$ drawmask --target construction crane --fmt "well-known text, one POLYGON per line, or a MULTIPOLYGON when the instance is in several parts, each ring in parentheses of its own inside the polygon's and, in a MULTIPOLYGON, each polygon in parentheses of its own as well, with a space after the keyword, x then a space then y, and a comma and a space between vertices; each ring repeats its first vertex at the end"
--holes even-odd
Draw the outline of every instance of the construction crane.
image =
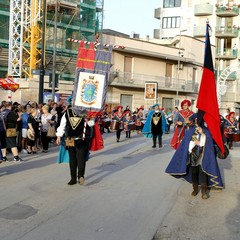
POLYGON ((45 67, 55 72, 52 61, 52 56, 55 55, 52 49, 56 49, 57 47, 52 45, 52 40, 58 39, 58 45, 61 41, 62 45, 58 47, 63 54, 63 58, 59 55, 57 56, 58 68, 60 65, 60 72, 64 71, 70 63, 72 56, 68 56, 66 49, 71 51, 76 49, 66 47, 66 39, 73 36, 72 34, 76 34, 81 39, 87 40, 94 37, 96 32, 102 29, 103 9, 104 0, 10 0, 9 37, 9 50, 8 71, 8 75, 16 77, 23 77, 27 78, 32 77, 32 71, 40 68, 42 55, 45 54, 45 49, 42 49, 41 45, 42 41, 48 41, 48 46, 46 56, 46 62, 44 62, 45 67), (48 22, 47 31, 47 35, 43 29, 42 22, 48 22), (51 19, 47 19, 48 17, 57 14, 59 18, 56 17, 54 21, 51 19), (43 21, 44 12, 48 12, 49 16, 43 21), (60 18, 61 22, 55 24, 55 22, 59 20, 60 18), (57 5, 57 10, 53 7, 57 5), (56 29, 55 33, 51 29, 56 29), (42 8, 47 5, 46 9, 42 8), (65 59, 67 55, 69 58, 65 59))
POLYGON ((38 43, 42 41, 41 35, 42 9, 42 0, 10 0, 10 12, 9 35, 9 54, 8 71, 8 75, 16 77, 32 77, 32 70, 37 68, 36 67, 40 60, 41 52, 41 48, 39 48, 38 43))

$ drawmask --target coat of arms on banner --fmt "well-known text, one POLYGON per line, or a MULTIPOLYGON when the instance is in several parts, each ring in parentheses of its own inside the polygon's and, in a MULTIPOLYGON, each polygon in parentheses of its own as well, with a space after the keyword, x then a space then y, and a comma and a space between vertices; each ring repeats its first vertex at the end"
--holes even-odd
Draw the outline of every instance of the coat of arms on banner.
POLYGON ((75 104, 73 105, 86 108, 93 108, 100 109, 102 108, 102 104, 104 85, 105 76, 100 74, 96 74, 84 72, 80 72, 78 80, 77 91, 76 93, 75 104))
POLYGON ((153 83, 145 83, 145 88, 144 99, 147 100, 155 100, 157 97, 157 83, 151 82, 153 83))
POLYGON ((83 79, 82 85, 81 88, 81 99, 83 103, 91 105, 92 104, 97 101, 98 86, 99 82, 96 80, 95 80, 93 75, 89 75, 89 79, 83 79))

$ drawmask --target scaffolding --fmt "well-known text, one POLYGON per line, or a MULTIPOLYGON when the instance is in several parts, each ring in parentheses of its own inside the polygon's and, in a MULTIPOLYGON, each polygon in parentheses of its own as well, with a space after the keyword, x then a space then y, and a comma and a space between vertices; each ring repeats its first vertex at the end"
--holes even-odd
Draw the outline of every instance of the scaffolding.
POLYGON ((40 68, 40 64, 42 52, 41 46, 42 36, 43 9, 42 8, 44 1, 47 1, 47 6, 45 40, 46 49, 44 49, 45 59, 45 69, 51 71, 53 67, 54 39, 57 38, 56 51, 56 60, 57 72, 61 74, 61 78, 68 80, 73 80, 75 72, 75 65, 78 47, 77 43, 66 41, 70 38, 91 41, 95 41, 96 37, 96 33, 100 33, 102 29, 103 15, 103 0, 9 0, 1 0, 0 7, 1 10, 0 15, 1 29, 4 30, 0 32, 0 45, 3 49, 0 59, 0 74, 8 69, 8 74, 17 77, 32 77, 32 71, 40 68), (4 62, 7 58, 8 65, 4 62), (54 23, 57 18, 57 24, 54 23), (55 32, 55 26, 58 26, 55 32), (55 9, 57 3, 57 11, 55 9), (58 16, 55 18, 55 13, 58 16))

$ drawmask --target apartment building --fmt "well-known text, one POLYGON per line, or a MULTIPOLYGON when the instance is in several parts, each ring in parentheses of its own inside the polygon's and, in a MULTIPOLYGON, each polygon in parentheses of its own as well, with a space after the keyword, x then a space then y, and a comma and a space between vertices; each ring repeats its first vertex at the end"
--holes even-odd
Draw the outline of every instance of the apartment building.
MULTIPOLYGON (((126 47, 123 49, 113 49, 112 65, 110 75, 108 88, 107 103, 112 107, 120 104, 124 106, 129 105, 134 109, 143 105, 147 109, 157 101, 165 109, 177 107, 181 101, 188 98, 192 103, 192 109, 196 110, 195 105, 199 84, 201 80, 204 55, 204 42, 189 36, 182 36, 182 39, 178 36, 172 39, 171 44, 165 45, 137 39, 129 38, 107 35, 103 35, 104 42, 126 47), (153 100, 146 100, 144 97, 146 83, 157 83, 157 97, 153 100), (180 40, 183 40, 180 49, 176 45, 180 40), (182 55, 177 54, 181 50, 182 55)), ((211 51, 215 52, 214 47, 211 51)))
POLYGON ((154 29, 154 37, 157 39, 162 39, 162 41, 167 43, 169 39, 173 38, 177 35, 181 36, 186 35, 194 37, 198 39, 204 40, 206 29, 206 22, 208 21, 211 28, 211 44, 216 45, 214 59, 216 74, 216 80, 222 87, 224 95, 221 95, 221 108, 225 110, 228 106, 234 110, 239 111, 240 107, 240 97, 239 64, 240 56, 238 50, 240 46, 239 38, 240 22, 239 9, 240 11, 240 5, 239 1, 230 0, 226 1, 218 0, 212 0, 208 1, 202 0, 160 0, 159 8, 155 9, 154 16, 155 18, 159 19, 159 29, 154 29))

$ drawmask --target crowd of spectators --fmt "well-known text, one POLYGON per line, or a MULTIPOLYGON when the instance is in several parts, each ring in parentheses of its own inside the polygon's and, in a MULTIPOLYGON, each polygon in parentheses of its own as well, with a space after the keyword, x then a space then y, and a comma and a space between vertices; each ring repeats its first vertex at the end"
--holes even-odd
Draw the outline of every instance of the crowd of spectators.
POLYGON ((64 106, 62 102, 54 102, 49 99, 47 104, 39 104, 35 102, 29 102, 23 105, 17 102, 2 101, 0 107, 0 145, 1 149, 0 154, 2 159, 0 162, 8 161, 12 161, 21 162, 24 155, 20 159, 19 153, 21 152, 27 154, 35 154, 39 152, 47 153, 49 149, 49 143, 55 141, 55 137, 48 137, 48 131, 51 125, 55 130, 60 124, 61 118, 66 110, 68 106, 64 106), (14 158, 10 159, 11 153, 14 158))

